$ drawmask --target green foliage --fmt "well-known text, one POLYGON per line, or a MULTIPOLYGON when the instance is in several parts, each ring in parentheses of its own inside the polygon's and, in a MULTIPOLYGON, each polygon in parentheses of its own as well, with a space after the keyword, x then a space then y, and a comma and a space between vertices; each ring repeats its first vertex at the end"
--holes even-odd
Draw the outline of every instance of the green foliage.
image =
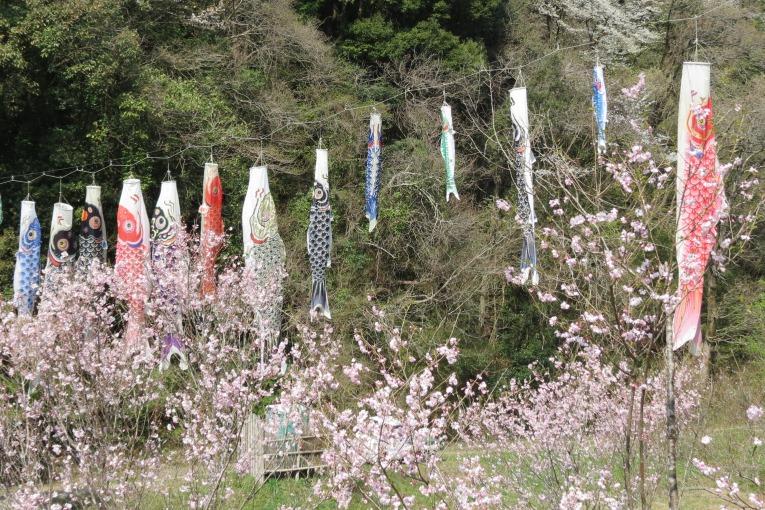
POLYGON ((754 362, 761 366, 765 366, 765 280, 761 279, 746 284, 734 292, 727 293, 721 304, 722 316, 716 347, 716 351, 720 362, 730 366, 754 362))
POLYGON ((459 37, 440 26, 437 20, 432 18, 420 22, 406 31, 397 31, 392 22, 384 19, 379 14, 374 17, 355 21, 349 27, 347 37, 339 47, 341 54, 354 61, 371 63, 390 62, 408 55, 420 54, 442 56, 448 56, 445 61, 448 66, 456 68, 478 66, 486 61, 485 50, 479 42, 471 40, 461 41, 459 37))
POLYGON ((486 62, 487 58, 503 39, 508 19, 505 3, 499 0, 462 0, 455 2, 447 2, 443 0, 404 0, 368 3, 359 1, 325 0, 298 0, 297 5, 301 13, 323 20, 321 27, 338 40, 340 53, 355 62, 367 65, 376 65, 396 61, 416 55, 433 56, 440 58, 451 68, 476 67, 486 62))
MULTIPOLYGON (((15 255, 18 247, 18 234, 11 228, 6 225, 0 225, 0 275, 12 275, 13 273, 16 259, 15 255)), ((13 293, 11 286, 4 285, 0 287, 0 296, 6 299, 10 299, 13 293)))
MULTIPOLYGON (((330 299, 337 336, 350 339, 355 328, 369 328, 367 294, 400 321, 418 327, 423 346, 457 335, 464 355, 457 368, 462 378, 484 371, 492 382, 528 375, 528 363, 548 357, 557 340, 526 292, 509 288, 501 273, 520 250, 520 236, 511 216, 497 214, 492 199, 516 197, 512 173, 492 129, 501 136, 510 132, 505 89, 515 83, 509 75, 491 95, 464 80, 450 89, 457 130, 459 204, 443 202, 443 165, 437 151, 439 90, 401 94, 404 82, 416 87, 459 78, 459 72, 495 61, 526 61, 573 42, 557 36, 529 2, 490 0, 305 0, 244 3, 207 23, 191 17, 228 4, 211 1, 10 0, 0 4, 0 177, 99 161, 100 175, 106 217, 112 226, 121 181, 130 170, 108 167, 109 160, 140 163, 131 170, 142 179, 147 203, 152 204, 167 166, 164 160, 146 159, 146 152, 169 154, 184 148, 169 164, 178 181, 184 218, 190 225, 197 223, 203 165, 213 151, 223 177, 225 222, 232 236, 223 256, 233 258, 241 253, 241 205, 247 184, 249 166, 260 158, 261 138, 288 258, 285 309, 292 322, 306 320, 310 278, 304 242, 312 193, 314 149, 320 136, 330 149, 330 182, 334 216, 334 253, 329 277, 330 299), (368 110, 346 107, 392 97, 396 99, 382 106, 384 129, 383 175, 378 228, 370 235, 362 208, 368 110), (481 133, 470 124, 490 117, 490 107, 497 114, 481 133), (304 20, 317 22, 332 44, 304 20)), ((583 168, 593 164, 590 53, 563 52, 525 70, 538 170, 547 170, 546 148, 560 147, 583 168)), ((721 360, 753 360, 762 356, 761 273, 764 243, 756 242, 741 265, 717 291, 723 311, 717 334, 721 360)), ((731 112, 735 103, 750 101, 755 112, 762 97, 761 25, 742 19, 734 30, 718 25, 721 49, 706 48, 719 63, 715 76, 720 112, 731 112)), ((620 87, 635 83, 635 68, 646 69, 658 118, 655 130, 673 133, 672 73, 677 69, 676 55, 654 45, 635 57, 631 67, 608 63, 607 78, 614 114, 624 116, 617 98, 620 87)), ((19 202, 26 194, 26 186, 14 185, 2 188, 5 217, 0 236, 0 290, 6 298, 11 292, 19 202)), ((722 121, 721 150, 740 145, 747 154, 761 154, 761 123, 731 115, 735 122, 722 121)), ((31 186, 45 234, 59 190, 57 181, 42 178, 31 186)), ((91 176, 75 175, 63 181, 63 197, 77 207, 91 176)), ((609 139, 627 143, 635 135, 609 126, 609 139)), ((671 245, 672 231, 652 231, 660 245, 671 245)), ((603 226, 606 236, 620 236, 620 225, 603 226)), ((546 197, 539 197, 538 215, 544 219, 546 197)), ((622 194, 607 197, 619 208, 622 194)), ((114 227, 107 229, 113 247, 114 227)))

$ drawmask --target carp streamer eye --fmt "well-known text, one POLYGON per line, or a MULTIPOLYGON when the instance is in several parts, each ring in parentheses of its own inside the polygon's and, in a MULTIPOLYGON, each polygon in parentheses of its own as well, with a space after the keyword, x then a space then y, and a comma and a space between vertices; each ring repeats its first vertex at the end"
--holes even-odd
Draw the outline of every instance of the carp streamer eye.
POLYGON ((160 216, 155 219, 155 227, 160 230, 164 229, 167 225, 167 221, 164 217, 160 216))
POLYGON ((60 239, 56 242, 56 246, 59 251, 66 251, 69 247, 69 241, 66 239, 60 239))

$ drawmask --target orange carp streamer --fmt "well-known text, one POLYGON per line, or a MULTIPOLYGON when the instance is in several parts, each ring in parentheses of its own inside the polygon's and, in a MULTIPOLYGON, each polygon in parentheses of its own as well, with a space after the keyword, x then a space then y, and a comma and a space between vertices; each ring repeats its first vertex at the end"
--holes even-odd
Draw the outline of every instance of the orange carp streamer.
POLYGON ((127 301, 129 308, 128 322, 124 338, 129 346, 134 346, 140 341, 145 315, 145 304, 149 295, 149 281, 148 276, 150 246, 149 241, 150 229, 149 220, 138 179, 128 179, 123 182, 123 187, 117 213, 117 236, 115 274, 118 291, 121 298, 127 301))
POLYGON ((210 296, 216 293, 215 263, 217 256, 221 249, 223 238, 223 222, 222 215, 223 193, 217 163, 206 163, 204 172, 203 189, 203 203, 200 207, 201 221, 200 248, 201 252, 203 271, 201 292, 203 296, 210 296))
POLYGON ((678 228, 676 234, 677 259, 679 278, 678 296, 680 301, 675 311, 673 325, 674 348, 677 349, 692 340, 692 352, 699 353, 702 341, 700 315, 702 303, 705 270, 716 242, 718 221, 726 208, 723 185, 723 180, 717 155, 710 87, 710 74, 709 63, 684 63, 683 70, 678 125, 678 169, 676 195, 678 228))

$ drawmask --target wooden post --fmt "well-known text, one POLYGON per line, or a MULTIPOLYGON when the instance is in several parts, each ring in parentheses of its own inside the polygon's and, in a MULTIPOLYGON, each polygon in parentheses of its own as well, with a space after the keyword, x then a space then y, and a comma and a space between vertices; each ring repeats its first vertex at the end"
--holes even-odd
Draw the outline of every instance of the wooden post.
POLYGON ((247 419, 242 432, 242 436, 240 444, 241 451, 241 455, 245 456, 248 461, 250 474, 254 477, 256 485, 259 486, 263 484, 265 480, 264 457, 264 444, 263 424, 259 417, 252 412, 247 419))
POLYGON ((257 485, 263 485, 265 481, 264 448, 264 429, 263 422, 259 417, 252 413, 251 417, 253 424, 253 434, 254 438, 253 449, 253 464, 254 466, 253 475, 256 481, 257 485))
POLYGON ((667 393, 666 404, 667 434, 667 457, 669 510, 678 510, 677 454, 677 441, 678 435, 675 410, 674 379, 673 325, 672 314, 668 314, 665 327, 666 346, 665 350, 666 360, 667 393))

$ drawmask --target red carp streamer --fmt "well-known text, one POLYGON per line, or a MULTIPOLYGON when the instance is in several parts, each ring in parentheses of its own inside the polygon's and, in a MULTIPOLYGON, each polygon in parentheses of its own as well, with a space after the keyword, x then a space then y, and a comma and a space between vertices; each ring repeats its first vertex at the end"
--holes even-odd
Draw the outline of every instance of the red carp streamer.
POLYGON ((705 270, 717 237, 717 226, 721 215, 726 207, 723 189, 723 178, 717 156, 710 85, 709 63, 684 63, 679 114, 678 137, 677 215, 678 225, 676 236, 680 302, 675 311, 673 327, 674 348, 678 349, 689 341, 693 341, 692 351, 699 352, 702 340, 700 320, 705 270))
POLYGON ((215 294, 216 290, 215 267, 216 258, 222 246, 223 236, 223 224, 222 213, 223 193, 217 163, 206 163, 204 172, 203 189, 203 203, 200 207, 201 221, 201 228, 200 247, 203 267, 202 286, 201 292, 203 296, 209 296, 215 294))
POLYGON ((119 294, 128 302, 129 308, 127 328, 124 338, 129 346, 135 346, 140 339, 145 313, 145 304, 149 295, 148 273, 150 225, 140 186, 139 179, 128 179, 123 182, 123 187, 117 213, 117 236, 115 273, 119 294))

